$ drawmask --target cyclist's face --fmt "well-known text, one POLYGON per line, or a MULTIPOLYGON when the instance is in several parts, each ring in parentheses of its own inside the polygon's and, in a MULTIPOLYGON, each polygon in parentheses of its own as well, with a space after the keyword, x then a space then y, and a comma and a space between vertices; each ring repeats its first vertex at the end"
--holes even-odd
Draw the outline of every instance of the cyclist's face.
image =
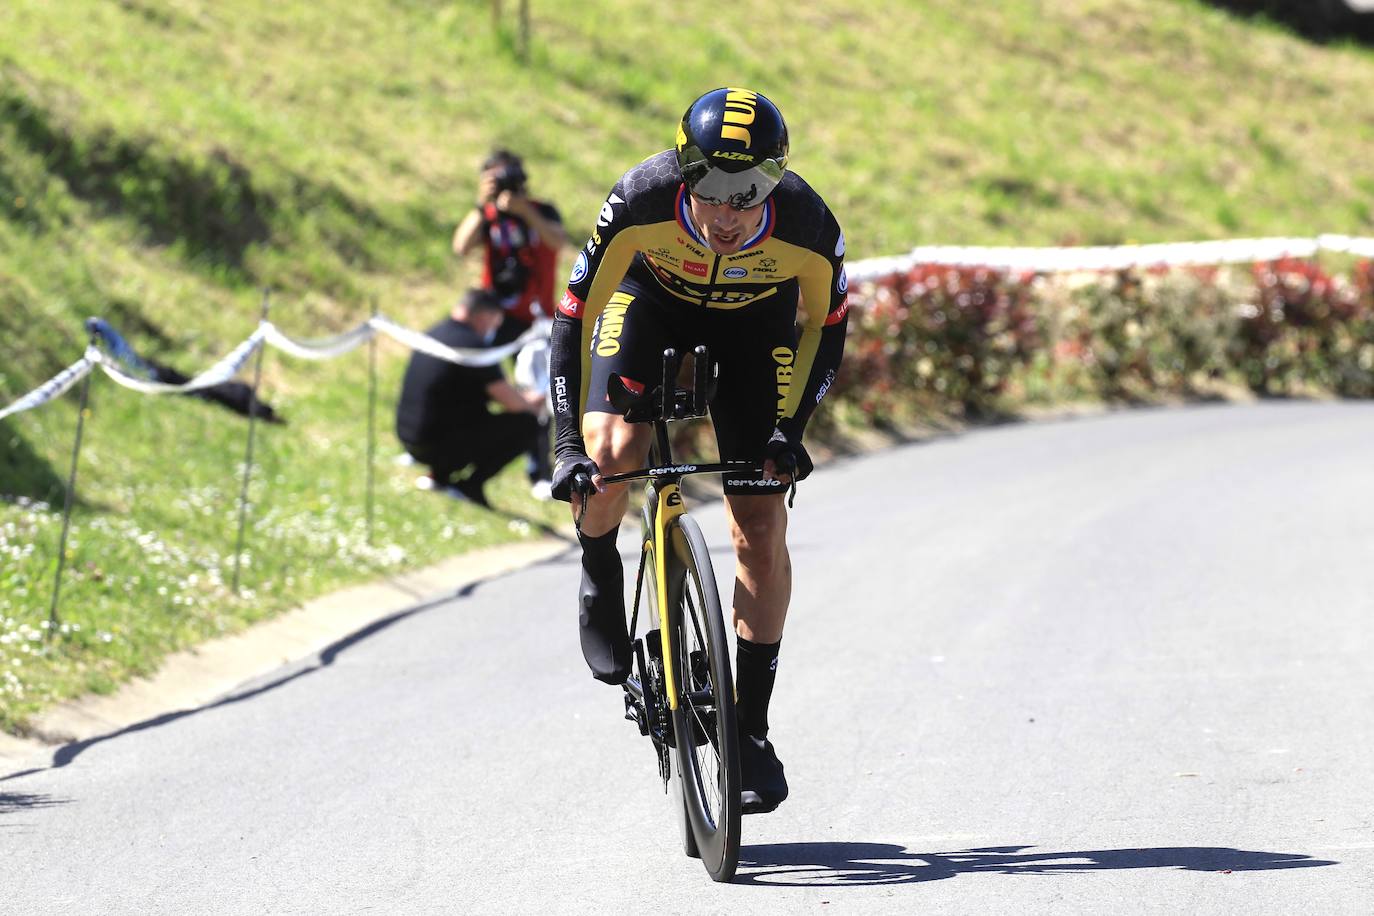
POLYGON ((710 249, 718 255, 728 255, 738 252, 745 241, 752 237, 761 225, 764 213, 763 203, 744 210, 737 210, 726 204, 710 204, 694 195, 689 195, 689 204, 692 217, 706 240, 710 249))

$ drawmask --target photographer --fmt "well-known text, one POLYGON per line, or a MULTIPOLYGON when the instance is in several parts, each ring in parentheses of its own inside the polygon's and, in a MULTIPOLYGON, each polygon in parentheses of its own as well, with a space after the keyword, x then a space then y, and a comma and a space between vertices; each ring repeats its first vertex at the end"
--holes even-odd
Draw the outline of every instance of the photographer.
POLYGON ((454 253, 462 258, 482 248, 484 257, 480 286, 495 292, 507 314, 496 339, 497 345, 514 339, 529 328, 537 314, 552 317, 557 255, 568 240, 557 209, 551 204, 528 196, 527 177, 521 158, 506 150, 495 150, 483 164, 480 174, 477 207, 466 215, 455 231, 452 244, 454 253))
MULTIPOLYGON (((494 342, 498 345, 515 339, 530 327, 537 316, 553 317, 558 252, 569 241, 555 206, 528 196, 527 177, 521 158, 507 150, 497 149, 482 163, 476 207, 465 216, 455 231, 451 248, 460 258, 482 250, 481 287, 494 292, 505 312, 494 342)), ((545 420, 532 437, 526 465, 534 496, 547 499, 551 474, 550 430, 545 420)))

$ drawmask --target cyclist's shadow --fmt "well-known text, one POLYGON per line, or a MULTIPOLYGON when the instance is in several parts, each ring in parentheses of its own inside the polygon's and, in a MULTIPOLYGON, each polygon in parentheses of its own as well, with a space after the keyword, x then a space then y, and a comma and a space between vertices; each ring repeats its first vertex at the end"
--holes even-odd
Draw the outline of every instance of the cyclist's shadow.
POLYGON ((930 853, 913 852, 900 845, 881 843, 836 843, 772 844, 749 846, 740 850, 740 868, 734 882, 739 884, 791 886, 869 886, 926 882, 967 874, 1050 875, 1126 869, 1157 868, 1197 871, 1256 871, 1333 865, 1338 863, 1298 854, 1252 851, 1215 847, 1176 847, 1036 852, 1032 846, 1005 846, 930 853))

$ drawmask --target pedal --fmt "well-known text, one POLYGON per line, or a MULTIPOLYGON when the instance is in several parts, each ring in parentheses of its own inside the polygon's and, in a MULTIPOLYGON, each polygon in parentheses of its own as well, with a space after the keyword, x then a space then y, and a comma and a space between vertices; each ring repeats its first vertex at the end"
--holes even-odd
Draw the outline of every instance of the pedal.
POLYGON ((649 733, 647 719, 642 707, 627 690, 624 695, 624 700, 626 709, 624 718, 636 724, 641 735, 646 737, 649 733))
MULTIPOLYGON (((642 736, 648 736, 650 732, 649 727, 650 715, 647 707, 651 700, 647 695, 643 702, 635 698, 628 686, 624 686, 625 719, 636 724, 642 736)), ((641 692, 645 691, 645 685, 649 683, 646 671, 642 641, 637 638, 633 644, 634 662, 638 670, 641 692)))

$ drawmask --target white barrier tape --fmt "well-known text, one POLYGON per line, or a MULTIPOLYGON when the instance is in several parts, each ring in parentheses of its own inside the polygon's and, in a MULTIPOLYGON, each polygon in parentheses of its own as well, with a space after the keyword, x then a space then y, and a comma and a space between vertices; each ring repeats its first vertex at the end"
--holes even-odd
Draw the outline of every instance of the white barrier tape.
POLYGON ((267 343, 293 356, 311 360, 324 360, 343 355, 355 349, 374 335, 374 331, 369 322, 365 322, 352 330, 332 337, 314 340, 299 341, 287 336, 269 322, 263 322, 261 327, 265 329, 267 343))
POLYGON ((0 419, 37 407, 63 394, 98 365, 114 381, 124 387, 147 394, 181 393, 211 387, 228 381, 240 371, 260 345, 270 344, 291 355, 316 360, 332 358, 351 351, 380 331, 413 349, 459 365, 487 366, 496 364, 532 343, 549 338, 551 324, 548 320, 539 321, 517 339, 499 347, 483 348, 450 348, 429 336, 403 327, 385 318, 378 316, 343 334, 321 340, 297 341, 285 335, 269 322, 263 321, 252 335, 212 367, 184 384, 171 384, 139 378, 124 371, 115 360, 93 346, 88 347, 84 357, 0 412, 0 419))
POLYGON ((269 324, 264 323, 247 339, 213 366, 184 384, 170 384, 138 378, 127 373, 97 351, 97 361, 108 376, 121 386, 147 394, 179 393, 211 387, 225 382, 233 378, 267 337, 269 324))
POLYGON ((485 348, 451 348, 429 336, 403 327, 381 316, 370 320, 372 326, 413 350, 444 360, 461 365, 478 367, 494 365, 516 353, 526 345, 549 335, 550 321, 539 321, 517 339, 501 346, 485 348))
POLYGON ((904 256, 869 259, 845 265, 850 281, 865 281, 908 271, 918 265, 981 267, 1011 271, 1051 272, 1068 271, 1111 271, 1135 267, 1178 266, 1265 262, 1287 257, 1310 258, 1323 249, 1374 258, 1374 239, 1326 235, 1316 238, 1274 238, 1072 248, 1056 247, 1031 248, 1021 247, 921 246, 904 256))
POLYGON ((99 357, 98 351, 88 348, 85 356, 65 369, 57 375, 4 409, 0 411, 0 419, 37 407, 62 395, 91 371, 99 357))
POLYGON ((1351 254, 1361 257, 1374 258, 1374 238, 1354 238, 1342 235, 1323 235, 1318 238, 1318 244, 1325 250, 1351 254))

